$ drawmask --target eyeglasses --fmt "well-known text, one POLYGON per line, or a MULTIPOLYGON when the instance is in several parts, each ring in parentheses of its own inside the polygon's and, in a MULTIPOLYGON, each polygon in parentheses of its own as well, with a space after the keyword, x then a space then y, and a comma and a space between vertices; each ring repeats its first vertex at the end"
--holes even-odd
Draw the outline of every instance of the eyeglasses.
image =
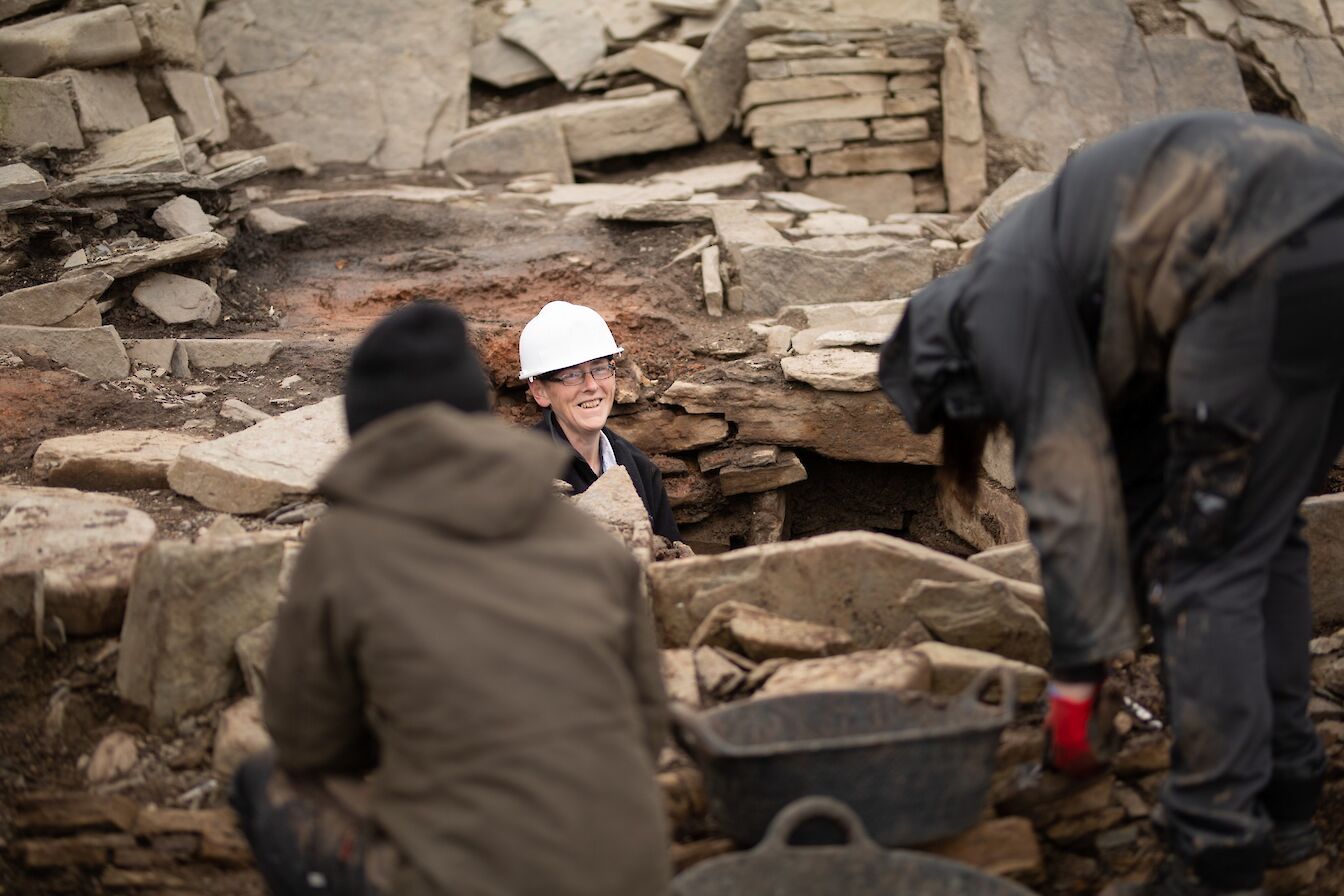
POLYGON ((543 376, 541 379, 573 387, 582 384, 586 376, 591 375, 595 382, 613 377, 616 371, 616 365, 609 361, 589 368, 575 368, 543 376))

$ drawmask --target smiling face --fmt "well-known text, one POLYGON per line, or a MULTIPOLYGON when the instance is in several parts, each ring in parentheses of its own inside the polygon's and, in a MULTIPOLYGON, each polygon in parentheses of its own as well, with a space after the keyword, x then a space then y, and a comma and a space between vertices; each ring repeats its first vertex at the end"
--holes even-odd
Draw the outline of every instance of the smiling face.
POLYGON ((562 429, 573 444, 596 438, 605 425, 613 406, 616 381, 614 375, 603 379, 594 379, 590 372, 611 365, 611 358, 601 358, 538 377, 529 382, 529 391, 539 406, 551 408, 562 429), (584 372, 582 380, 572 385, 556 381, 552 378, 570 372, 584 372))

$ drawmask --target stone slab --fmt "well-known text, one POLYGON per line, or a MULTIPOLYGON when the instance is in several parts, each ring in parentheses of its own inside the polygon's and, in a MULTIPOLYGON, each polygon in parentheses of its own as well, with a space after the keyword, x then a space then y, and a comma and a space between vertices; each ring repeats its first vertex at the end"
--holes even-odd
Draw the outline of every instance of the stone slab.
POLYGON ((804 192, 779 191, 781 192, 763 192, 762 197, 784 210, 797 214, 806 215, 823 212, 836 211, 842 211, 843 207, 828 200, 813 196, 804 192))
POLYGON ((1338 139, 1344 139, 1344 56, 1333 40, 1318 38, 1259 40, 1255 45, 1276 72, 1284 88, 1292 97, 1302 120, 1329 133, 1338 139))
POLYGON ((1157 111, 1155 78, 1140 32, 1125 0, 1029 0, 1008 4, 995 0, 956 0, 957 12, 977 33, 981 76, 985 85, 984 112, 992 131, 1021 145, 1014 158, 1020 163, 1051 171, 1064 161, 1069 147, 1079 139, 1105 136, 1154 117, 1157 111))
POLYGON ((473 47, 471 54, 471 76, 501 89, 507 89, 553 77, 550 70, 539 60, 525 49, 495 36, 473 47))
POLYGON ((827 391, 856 392, 867 392, 878 388, 877 377, 878 355, 874 352, 854 351, 842 348, 827 348, 805 354, 782 358, 781 364, 785 377, 790 380, 802 382, 816 389, 827 391))
POLYGON ((158 430, 114 430, 48 439, 35 450, 32 467, 33 473, 51 485, 93 491, 114 491, 167 488, 167 470, 183 447, 200 441, 199 437, 188 433, 158 430))
POLYGON ((744 118, 743 133, 750 136, 758 128, 771 128, 807 122, 877 118, 885 115, 885 97, 880 94, 854 96, 774 104, 753 108, 744 118))
POLYGON ((744 25, 744 17, 760 8, 757 0, 728 0, 723 14, 704 42, 699 57, 685 72, 685 92, 701 133, 707 141, 714 141, 723 134, 732 123, 742 89, 748 78, 745 49, 751 38, 744 25))
POLYGON ((719 414, 737 427, 737 437, 741 442, 809 449, 836 459, 935 465, 940 463, 940 443, 937 435, 915 436, 892 405, 878 392, 858 393, 826 392, 785 383, 775 361, 768 362, 772 370, 763 370, 761 376, 748 375, 730 366, 678 380, 659 398, 662 403, 681 406, 693 414, 719 414), (847 423, 839 429, 830 422, 841 418, 847 423))
POLYGON ((698 193, 732 189, 745 186, 750 179, 764 174, 764 169, 758 161, 749 160, 700 166, 657 174, 648 179, 653 183, 673 182, 683 185, 698 193))
POLYGON ((926 658, 911 651, 898 649, 861 650, 841 656, 804 660, 789 664, 775 673, 757 693, 762 697, 772 697, 790 694, 843 690, 888 690, 906 692, 928 692, 932 680, 930 667, 926 658))
POLYGON ((712 221, 715 208, 732 207, 748 210, 755 208, 758 203, 754 200, 703 200, 698 196, 693 196, 689 201, 656 200, 640 202, 611 201, 576 207, 568 214, 573 215, 593 213, 601 220, 622 220, 655 223, 681 223, 697 221, 712 221))
POLYGON ((649 0, 601 0, 595 7, 613 41, 621 43, 639 39, 653 29, 668 22, 671 17, 668 12, 649 0))
POLYGON ((178 343, 186 353, 190 365, 197 368, 214 369, 238 366, 259 366, 269 363, 282 344, 279 340, 241 338, 237 339, 203 339, 178 339, 178 343))
POLYGON ((64 83, 72 93, 80 127, 86 133, 113 133, 128 130, 149 123, 150 118, 136 85, 134 74, 128 70, 108 69, 89 71, 74 69, 64 69, 45 75, 45 79, 64 83))
POLYGON ((920 580, 913 583, 900 600, 938 640, 953 645, 981 650, 1041 667, 1047 666, 1050 658, 1050 636, 1042 617, 1010 592, 1005 582, 937 582, 920 580))
POLYGON ((26 23, 0 28, 0 55, 7 73, 21 77, 32 77, 63 67, 94 68, 131 61, 142 53, 142 44, 133 18, 127 6, 118 4, 101 9, 55 17, 45 17, 26 23))
POLYGON ((545 65, 567 89, 574 90, 589 71, 606 53, 603 19, 588 4, 571 0, 537 0, 532 5, 511 17, 500 29, 499 37, 528 51, 545 65))
POLYGON ((853 175, 842 177, 813 177, 800 184, 803 191, 835 203, 854 213, 865 215, 871 222, 883 221, 892 214, 914 212, 915 208, 914 181, 908 173, 893 172, 876 175, 853 175))
POLYGON ((84 275, 16 290, 0 296, 0 324, 45 327, 77 326, 71 322, 80 317, 88 317, 88 308, 93 305, 93 318, 99 317, 95 303, 113 281, 112 277, 96 272, 84 275))
POLYGON ((131 362, 147 366, 154 370, 162 369, 175 378, 185 378, 190 376, 190 367, 186 352, 177 339, 166 338, 162 339, 131 339, 123 341, 129 358, 131 362))
POLYGON ((506 117, 464 131, 455 138, 442 163, 449 172, 480 177, 510 179, 519 175, 550 174, 560 183, 573 183, 573 176, 565 134, 558 117, 548 113, 533 113, 506 117))
POLYGON ((307 222, 298 218, 282 214, 270 208, 263 207, 249 210, 244 218, 250 230, 269 236, 277 236, 304 229, 309 226, 307 222))
POLYGON ((966 220, 955 230, 955 238, 963 242, 980 238, 1018 202, 1048 186, 1053 179, 1053 174, 1020 168, 994 190, 966 220))
POLYGON ((0 120, 0 145, 21 148, 45 144, 57 149, 82 149, 85 144, 69 92, 62 84, 40 80, 0 77, 0 105, 6 113, 0 120))
POLYGON ((940 91, 943 110, 943 132, 942 165, 947 190, 949 212, 968 211, 977 207, 987 192, 987 151, 980 102, 980 84, 974 53, 957 36, 948 40, 941 77, 940 91))
POLYGON ((807 121, 783 125, 757 128, 751 135, 754 148, 761 149, 772 147, 787 148, 802 148, 837 141, 860 141, 868 139, 872 132, 868 123, 862 120, 837 120, 819 122, 807 121))
POLYGON ((163 72, 162 77, 170 96, 181 113, 177 120, 182 133, 189 136, 198 136, 208 143, 219 144, 227 142, 231 133, 227 108, 222 87, 214 76, 193 71, 174 70, 163 72))
POLYGON ((1304 533, 1310 547, 1310 577, 1313 613, 1316 626, 1331 629, 1344 625, 1344 494, 1310 497, 1301 505, 1301 513, 1306 523, 1304 533))
POLYGON ((679 414, 665 408, 653 408, 610 418, 608 425, 617 433, 650 455, 694 450, 717 444, 727 439, 729 432, 728 422, 719 417, 694 414, 679 414))
POLYGON ((159 542, 146 550, 137 563, 122 630, 117 668, 117 690, 123 699, 147 708, 153 720, 163 726, 229 695, 239 683, 234 648, 237 638, 275 616, 281 599, 278 583, 285 547, 284 539, 268 533, 235 538, 213 539, 199 543, 159 542))
POLYGON ((164 323, 177 324, 200 322, 213 326, 218 323, 221 313, 221 302, 214 289, 204 282, 170 273, 155 272, 142 279, 133 289, 132 296, 136 302, 164 323))
POLYGON ((691 188, 676 182, 667 182, 647 184, 633 183, 592 183, 557 185, 540 197, 546 205, 555 207, 578 206, 587 206, 599 203, 625 203, 684 202, 691 199, 694 194, 691 188))
POLYGON ((169 237, 174 239, 212 232, 214 219, 205 213, 197 200, 189 196, 181 195, 159 206, 154 212, 152 217, 155 223, 162 227, 169 237))
POLYGON ((740 108, 745 112, 757 106, 779 103, 868 94, 883 94, 887 92, 887 77, 880 74, 857 74, 801 77, 771 80, 754 81, 747 84, 741 95, 740 108))
POLYGON ((95 175, 149 173, 179 173, 187 171, 183 151, 183 146, 172 118, 164 116, 149 123, 106 138, 94 145, 85 161, 74 172, 79 175, 95 175))
POLYGON ((904 22, 928 22, 935 23, 941 21, 939 4, 938 0, 832 0, 831 7, 836 14, 844 16, 860 16, 904 22))
POLYGON ((666 85, 679 89, 685 89, 684 76, 687 68, 699 58, 700 50, 681 44, 665 41, 640 41, 631 51, 630 64, 636 70, 666 85))
POLYGON ((125 378, 129 373, 129 360, 115 329, 109 326, 82 328, 63 328, 11 325, 0 325, 0 348, 13 352, 24 352, 46 356, 56 363, 95 381, 125 378))
POLYGON ((1018 689, 1017 700, 1019 704, 1030 704, 1039 699, 1044 692, 1047 681, 1046 671, 1037 666, 1013 660, 988 652, 931 641, 914 646, 913 650, 924 655, 929 660, 932 670, 932 693, 950 696, 958 695, 985 669, 1006 668, 1016 680, 1018 689))
POLYGON ((694 144, 700 141, 700 133, 686 101, 678 91, 665 90, 647 96, 628 99, 566 104, 550 109, 563 128, 571 162, 580 163, 621 156, 645 154, 694 144))
POLYGON ((756 493, 772 491, 807 479, 806 468, 792 451, 781 451, 775 463, 746 467, 728 465, 721 469, 719 476, 720 489, 725 496, 756 493))
POLYGON ((844 302, 791 305, 779 310, 776 320, 781 324, 792 327, 796 330, 821 329, 842 329, 865 328, 859 325, 865 321, 897 319, 904 312, 909 300, 902 298, 879 301, 844 302))
POLYGON ((62 278, 73 276, 88 271, 102 271, 118 279, 152 269, 185 261, 192 261, 218 257, 228 248, 228 241, 223 235, 212 232, 178 238, 160 243, 150 248, 134 251, 99 261, 79 265, 68 269, 62 278))
POLYGON ((723 5, 724 0, 652 0, 653 6, 670 14, 681 16, 706 17, 715 15, 723 5))
POLYGON ((1144 41, 1157 83, 1157 108, 1160 115, 1198 109, 1215 108, 1238 112, 1250 112, 1251 107, 1242 82, 1235 51, 1225 42, 1170 35, 1152 35, 1144 41))
POLYGON ((843 56, 838 57, 799 59, 790 60, 786 63, 783 76, 799 76, 833 74, 881 73, 889 75, 918 73, 932 70, 933 62, 927 59, 911 59, 880 57, 855 57, 843 56))
POLYGON ((843 299, 858 301, 884 299, 915 290, 933 278, 934 251, 922 242, 905 243, 869 237, 866 245, 848 237, 820 237, 785 246, 749 245, 742 248, 737 263, 738 282, 744 288, 743 311, 766 315, 782 307, 812 298, 819 302, 843 299))
POLYGON ((40 173, 22 162, 0 166, 0 212, 10 211, 28 206, 48 198, 50 193, 46 180, 40 173))
POLYGON ((811 160, 811 171, 814 176, 839 176, 927 170, 937 166, 941 158, 941 146, 935 141, 922 141, 891 146, 854 148, 814 154, 811 160))
POLYGON ((652 562, 653 532, 649 514, 627 470, 619 465, 602 474, 588 489, 570 499, 574 506, 590 516, 605 530, 629 549, 643 565, 652 562))
POLYGON ((1004 577, 1037 585, 1041 585, 1041 573, 1039 557, 1034 547, 1027 540, 994 547, 973 555, 967 561, 1004 577))
POLYGON ((416 169, 445 155, 450 139, 466 127, 470 80, 471 4, 465 0, 405 0, 391 16, 387 8, 361 0, 268 0, 264 4, 243 0, 219 0, 201 23, 202 42, 215 66, 202 69, 217 74, 224 65, 232 74, 222 82, 227 94, 238 101, 257 128, 279 142, 301 142, 310 148, 317 163, 347 162, 387 169, 416 169))
POLYGON ((241 514, 265 512, 314 491, 321 476, 348 444, 343 398, 338 396, 262 421, 243 431, 184 449, 169 472, 169 483, 177 493, 193 498, 210 509, 241 514))
POLYGON ((217 170, 228 168, 246 160, 260 156, 265 158, 270 172, 293 170, 312 176, 320 172, 320 167, 313 162, 311 151, 303 143, 292 142, 276 143, 249 150, 234 150, 217 153, 210 156, 209 161, 212 167, 217 170))
POLYGON ((74 635, 114 634, 120 626, 136 558, 155 539, 156 527, 152 519, 123 498, 87 494, 67 489, 27 489, 7 486, 0 498, 0 587, 11 599, 17 591, 31 608, 35 589, 41 589, 46 617, 60 617, 67 633, 74 635))
POLYGON ((656 563, 649 569, 650 599, 666 646, 683 646, 711 610, 727 601, 741 601, 789 618, 837 627, 849 633, 858 649, 886 648, 915 618, 892 597, 918 578, 945 581, 991 581, 997 577, 966 562, 912 542, 870 532, 844 532, 752 547, 724 553, 656 563))

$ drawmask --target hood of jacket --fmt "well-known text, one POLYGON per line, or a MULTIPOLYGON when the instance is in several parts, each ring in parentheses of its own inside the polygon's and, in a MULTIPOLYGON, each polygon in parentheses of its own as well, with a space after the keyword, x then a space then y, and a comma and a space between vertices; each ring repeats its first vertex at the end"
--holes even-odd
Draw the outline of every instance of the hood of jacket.
POLYGON ((568 452, 537 434, 510 425, 486 414, 464 414, 441 403, 430 403, 393 413, 361 429, 347 450, 322 479, 318 491, 332 501, 414 521, 469 537, 503 537, 526 530, 553 495, 552 485, 568 462, 568 452))
POLYGON ((878 383, 916 433, 928 433, 947 419, 977 419, 987 416, 988 407, 972 362, 965 347, 960 320, 965 295, 972 277, 973 266, 954 271, 939 278, 911 298, 895 331, 880 349, 878 383))

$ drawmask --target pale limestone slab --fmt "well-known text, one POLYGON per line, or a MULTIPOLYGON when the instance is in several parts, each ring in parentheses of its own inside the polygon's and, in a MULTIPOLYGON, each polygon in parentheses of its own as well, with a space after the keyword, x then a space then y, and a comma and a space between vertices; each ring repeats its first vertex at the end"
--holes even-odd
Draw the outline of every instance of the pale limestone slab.
POLYGON ((43 144, 59 149, 82 149, 85 144, 69 92, 62 84, 33 79, 0 77, 0 107, 5 108, 5 115, 0 118, 0 145, 21 148, 43 144))
POLYGON ((228 241, 223 235, 213 232, 182 237, 160 243, 152 247, 127 253, 98 261, 80 264, 67 269, 62 278, 89 271, 102 271, 118 279, 155 268, 184 261, 191 261, 218 257, 228 248, 228 241))
POLYGON ((701 51, 683 44, 664 41, 640 41, 631 51, 630 64, 634 69, 667 85, 679 89, 685 89, 685 73, 688 67, 698 59, 701 51))
POLYGON ((826 75, 755 81, 748 83, 742 93, 739 106, 743 112, 762 105, 868 94, 882 94, 887 92, 888 79, 882 74, 858 74, 854 75, 826 75))
POLYGON ((782 125, 756 128, 751 135, 753 146, 758 149, 774 147, 781 148, 801 148, 834 141, 860 141, 868 139, 871 133, 869 123, 862 120, 835 120, 831 121, 806 121, 782 125))
POLYGON ((181 195, 159 206, 154 212, 152 218, 166 232, 169 237, 174 239, 212 232, 214 219, 205 213, 197 200, 189 196, 181 195))
POLYGON ((187 172, 182 143, 172 117, 164 116, 149 123, 106 138, 94 145, 87 160, 74 173, 84 176, 118 174, 159 173, 177 174, 187 172))
POLYGON ((35 452, 32 465, 33 473, 51 485, 94 491, 167 488, 167 471, 183 447, 200 441, 200 437, 188 433, 159 430, 114 430, 48 439, 41 443, 35 452))
POLYGON ((182 133, 191 136, 197 136, 209 143, 219 144, 227 142, 231 133, 227 108, 222 87, 214 76, 192 71, 175 70, 163 72, 163 79, 171 97, 181 112, 178 120, 182 133))
POLYGON ((165 338, 159 339, 123 340, 130 361, 156 370, 163 369, 172 377, 181 379, 189 377, 191 373, 186 351, 176 339, 165 338))
POLYGON ((245 217, 249 229, 270 236, 275 236, 300 230, 309 227, 308 223, 302 219, 282 214, 270 208, 263 207, 249 210, 245 217))
POLYGON ((699 57, 685 72, 685 92, 701 133, 707 141, 717 140, 733 122, 740 94, 748 78, 745 48, 751 38, 745 26, 745 17, 759 8, 757 0, 728 0, 722 16, 704 42, 699 57))
POLYGON ((348 438, 342 397, 338 396, 268 419, 235 434, 185 448, 169 471, 170 487, 212 509, 232 513, 261 513, 313 492, 321 476, 347 446, 348 438))
POLYGON ((593 66, 606 54, 603 20, 588 4, 571 0, 537 0, 532 5, 511 17, 500 29, 500 37, 528 51, 539 60, 570 90, 574 90, 593 66))
POLYGON ((165 323, 176 324, 199 322, 212 326, 218 323, 221 312, 221 302, 214 289, 204 282, 170 273, 157 272, 149 275, 134 287, 132 295, 136 302, 165 323))
POLYGON ((214 369, 235 366, 260 366, 269 362, 281 346, 280 340, 258 339, 178 339, 178 343, 186 352, 189 364, 196 368, 214 369))
MULTIPOLYGON (((93 318, 99 318, 95 302, 114 280, 108 275, 96 272, 80 276, 37 285, 13 291, 0 296, 0 324, 46 327, 79 326, 72 321, 79 317, 87 317, 87 309, 93 305, 93 318)), ((99 326, 100 322, 91 325, 99 326)))
MULTIPOLYGON (((119 629, 137 556, 156 538, 155 522, 125 498, 84 493, 69 489, 5 487, 0 495, 0 590, 19 593, 21 605, 26 598, 28 620, 32 618, 33 599, 40 588, 46 617, 59 617, 69 635, 110 635, 119 629)), ((7 622, 0 617, 0 638, 7 622)))
POLYGON ((0 166, 0 212, 9 211, 28 206, 48 198, 50 193, 46 180, 40 173, 22 162, 0 166))
POLYGON ((758 107, 750 111, 744 118, 743 132, 749 135, 758 128, 766 128, 817 121, 878 118, 885 115, 885 97, 879 94, 857 96, 776 104, 758 107))
POLYGON ((1005 668, 1017 683, 1017 700, 1019 704, 1030 704, 1040 698, 1045 689, 1047 678, 1045 670, 1037 666, 1006 658, 989 652, 932 641, 917 645, 912 649, 928 658, 932 671, 932 693, 950 696, 959 694, 985 669, 1005 668))
POLYGON ((948 200, 948 209, 952 212, 968 211, 977 207, 987 193, 987 151, 980 105, 980 85, 974 53, 957 37, 948 39, 941 79, 941 92, 943 115, 943 136, 942 165, 948 200))
POLYGON ((559 183, 572 183, 573 177, 566 137, 559 118, 548 110, 505 117, 464 131, 455 138, 442 163, 448 171, 470 176, 507 179, 522 175, 549 174, 559 183))
POLYGON ((654 183, 671 182, 681 184, 698 193, 732 189, 743 186, 752 178, 764 174, 764 168, 757 160, 743 161, 701 166, 656 174, 648 180, 654 183))
POLYGON ((90 71, 74 69, 64 69, 48 74, 43 78, 66 84, 73 96, 81 129, 87 133, 113 133, 128 130, 149 123, 149 115, 139 93, 133 72, 127 70, 105 69, 90 71))
POLYGON ((600 0, 595 7, 613 41, 620 43, 639 39, 653 29, 668 22, 672 16, 665 10, 660 8, 650 0, 600 0))
POLYGON ((827 348, 796 356, 786 357, 780 360, 786 379, 802 382, 818 390, 848 392, 868 392, 878 388, 877 376, 878 356, 875 352, 854 351, 842 348, 827 348))
POLYGON ((843 207, 830 201, 801 192, 765 192, 762 196, 782 209, 796 214, 807 215, 823 212, 842 211, 843 207))
POLYGON ((0 28, 0 55, 7 73, 21 77, 33 77, 62 67, 93 68, 126 62, 142 54, 142 44, 133 17, 124 4, 91 11, 55 17, 45 17, 26 23, 0 28))
POLYGON ((539 60, 525 49, 495 36, 473 47, 471 54, 471 73, 473 77, 499 88, 506 89, 552 77, 550 70, 539 60))
POLYGON ((94 381, 99 381, 123 378, 129 374, 129 360, 115 329, 109 326, 69 328, 11 325, 0 325, 0 349, 42 355, 94 381))
POLYGON ((564 104, 551 109, 564 130, 570 161, 580 163, 627 155, 637 155, 696 144, 700 139, 700 133, 687 102, 677 90, 664 90, 645 97, 585 103, 564 104))

